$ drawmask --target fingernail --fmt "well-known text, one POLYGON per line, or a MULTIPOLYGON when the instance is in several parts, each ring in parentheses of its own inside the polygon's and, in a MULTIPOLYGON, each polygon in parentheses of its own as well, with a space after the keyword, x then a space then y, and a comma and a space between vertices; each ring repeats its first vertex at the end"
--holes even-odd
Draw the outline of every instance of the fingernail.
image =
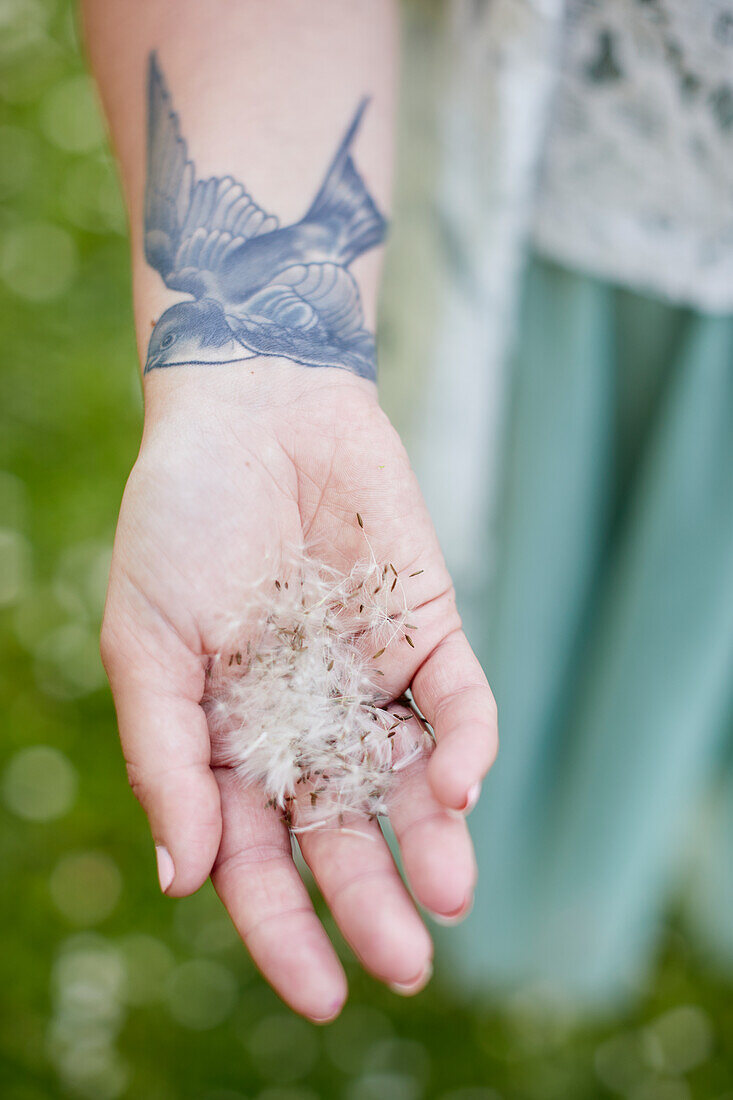
POLYGON ((312 1023, 319 1025, 328 1024, 337 1018, 343 1007, 343 1000, 340 998, 333 1001, 329 1012, 324 1017, 310 1017, 312 1023))
POLYGON ((460 923, 470 912, 473 907, 473 895, 471 895, 463 904, 460 908, 451 913, 445 914, 436 913, 431 911, 431 916, 434 921, 440 925, 447 926, 451 926, 460 923))
POLYGON ((474 808, 480 796, 481 790, 481 783, 476 781, 468 790, 465 801, 462 807, 458 809, 452 808, 446 808, 446 813, 455 818, 461 819, 468 815, 474 808))
POLYGON ((433 967, 431 961, 428 961, 422 972, 413 980, 405 983, 395 982, 390 984, 390 989, 394 992, 403 996, 410 996, 415 994, 421 990, 429 981, 433 972, 433 967))
POLYGON ((162 892, 165 893, 172 883, 175 875, 175 867, 171 856, 167 848, 158 844, 155 848, 159 881, 162 892))
POLYGON ((466 802, 462 810, 463 815, 471 812, 476 805, 480 796, 481 790, 481 783, 477 780, 469 789, 467 795, 466 802))

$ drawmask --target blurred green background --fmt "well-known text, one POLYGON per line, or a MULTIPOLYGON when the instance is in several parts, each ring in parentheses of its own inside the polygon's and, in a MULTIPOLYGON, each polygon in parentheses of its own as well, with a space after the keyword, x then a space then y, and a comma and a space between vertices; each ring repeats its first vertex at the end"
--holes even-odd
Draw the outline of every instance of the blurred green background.
POLYGON ((615 1096, 641 1100, 733 1100, 733 993, 670 923, 653 982, 626 1017, 590 1020, 557 1010, 546 1015, 530 994, 472 1005, 440 970, 428 990, 413 1001, 402 1001, 363 976, 343 951, 351 982, 351 999, 339 1021, 322 1030, 289 1015, 255 972, 209 888, 184 901, 168 902, 157 891, 153 852, 145 822, 125 784, 112 707, 97 652, 97 636, 116 514, 126 475, 135 456, 141 423, 141 402, 133 339, 125 226, 116 179, 80 50, 72 5, 54 0, 0 0, 0 325, 3 371, 0 453, 0 704, 4 716, 0 778, 3 937, 0 952, 0 1096, 7 1100, 65 1097, 148 1100, 311 1100, 318 1097, 352 1100, 582 1100, 615 1096))

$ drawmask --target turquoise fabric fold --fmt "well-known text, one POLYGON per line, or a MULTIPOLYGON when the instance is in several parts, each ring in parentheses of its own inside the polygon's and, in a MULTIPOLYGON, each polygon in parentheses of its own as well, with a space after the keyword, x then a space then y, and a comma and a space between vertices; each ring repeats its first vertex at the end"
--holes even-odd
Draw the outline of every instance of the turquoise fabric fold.
POLYGON ((733 816, 733 769, 727 766, 733 702, 733 319, 676 308, 534 257, 527 274, 511 373, 511 395, 503 468, 503 496, 496 524, 499 543, 497 568, 485 592, 466 600, 469 632, 490 677, 499 704, 501 751, 471 822, 481 872, 473 914, 451 938, 458 970, 482 989, 530 984, 579 1003, 606 1005, 634 993, 651 960, 661 919, 696 867, 695 897, 707 899, 689 908, 702 934, 733 962, 733 924, 722 916, 733 895, 729 829, 733 816))

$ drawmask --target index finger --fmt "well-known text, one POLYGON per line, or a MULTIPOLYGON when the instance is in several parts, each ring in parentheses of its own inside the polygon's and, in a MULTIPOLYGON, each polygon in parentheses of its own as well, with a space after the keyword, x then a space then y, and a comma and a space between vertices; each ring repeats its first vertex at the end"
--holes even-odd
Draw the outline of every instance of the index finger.
POLYGON ((495 759, 498 747, 498 737, 496 704, 484 672, 463 631, 459 629, 445 636, 420 667, 413 679, 412 693, 418 707, 435 732, 436 746, 428 766, 428 778, 435 797, 445 806, 460 811, 468 810, 477 800, 481 782, 495 759))

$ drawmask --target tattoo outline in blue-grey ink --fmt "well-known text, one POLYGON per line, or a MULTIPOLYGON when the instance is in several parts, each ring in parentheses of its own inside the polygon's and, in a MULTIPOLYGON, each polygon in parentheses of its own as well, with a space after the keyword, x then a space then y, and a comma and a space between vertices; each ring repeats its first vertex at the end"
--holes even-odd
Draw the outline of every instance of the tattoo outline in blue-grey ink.
POLYGON ((387 226, 353 162, 350 150, 369 100, 363 98, 310 207, 300 221, 281 229, 277 218, 259 209, 242 185, 229 176, 198 180, 155 54, 150 53, 148 81, 147 177, 145 195, 145 257, 170 289, 193 296, 168 308, 155 323, 148 345, 145 374, 156 368, 203 363, 229 363, 260 355, 285 357, 309 367, 341 367, 370 380, 376 376, 374 336, 365 328, 358 286, 347 268, 357 256, 383 242, 387 226))

